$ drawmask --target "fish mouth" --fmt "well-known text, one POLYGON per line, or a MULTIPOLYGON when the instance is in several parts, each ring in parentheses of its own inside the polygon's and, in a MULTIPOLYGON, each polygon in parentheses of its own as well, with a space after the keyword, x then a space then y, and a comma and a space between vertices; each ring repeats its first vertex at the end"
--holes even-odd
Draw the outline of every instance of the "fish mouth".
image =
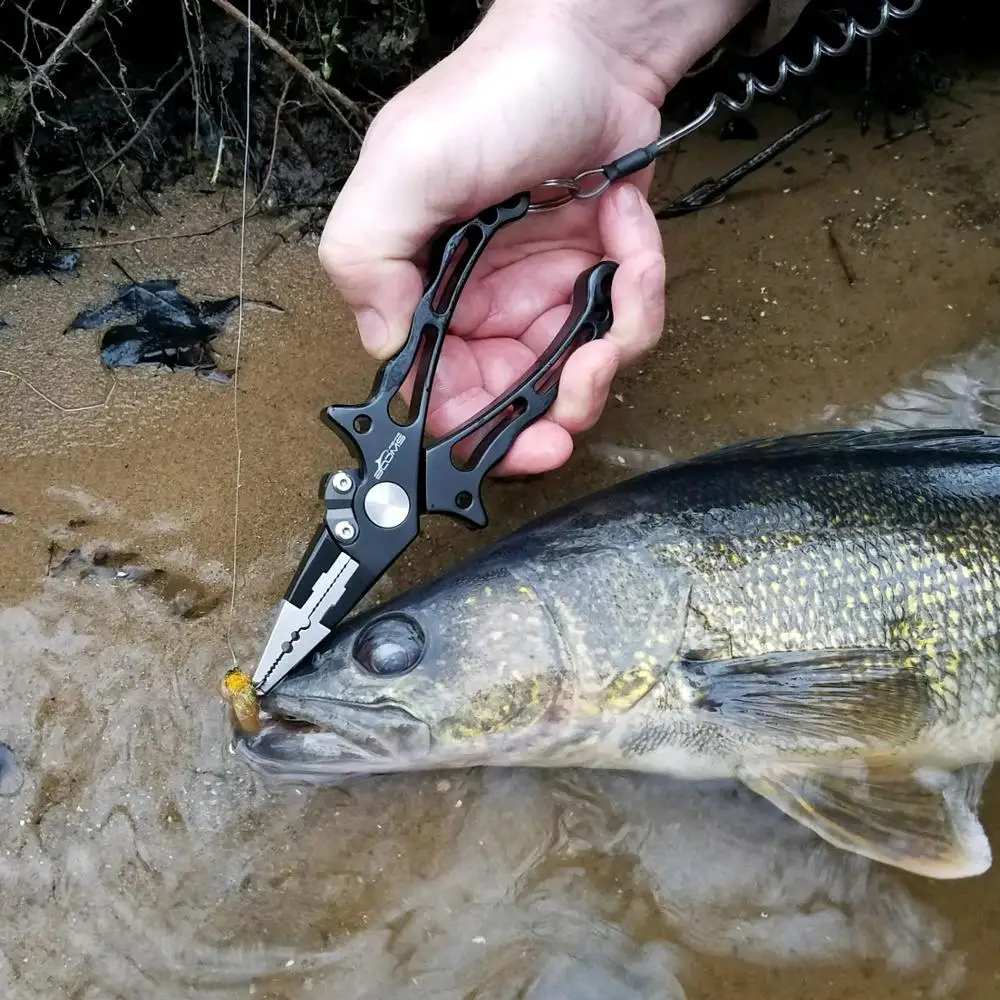
POLYGON ((237 735, 234 750, 253 769, 274 778, 321 783, 355 776, 417 769, 430 756, 432 741, 429 726, 399 706, 387 703, 368 705, 324 699, 296 698, 276 694, 263 698, 259 733, 237 735))

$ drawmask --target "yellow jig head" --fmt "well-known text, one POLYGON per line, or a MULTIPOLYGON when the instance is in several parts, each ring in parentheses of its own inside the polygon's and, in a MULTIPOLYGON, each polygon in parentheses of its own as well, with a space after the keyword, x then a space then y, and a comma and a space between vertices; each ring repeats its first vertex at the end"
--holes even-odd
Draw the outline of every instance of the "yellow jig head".
POLYGON ((237 668, 232 668, 226 674, 221 683, 221 694, 229 706, 233 723, 248 734, 255 735, 260 732, 259 705, 257 694, 251 678, 237 668))

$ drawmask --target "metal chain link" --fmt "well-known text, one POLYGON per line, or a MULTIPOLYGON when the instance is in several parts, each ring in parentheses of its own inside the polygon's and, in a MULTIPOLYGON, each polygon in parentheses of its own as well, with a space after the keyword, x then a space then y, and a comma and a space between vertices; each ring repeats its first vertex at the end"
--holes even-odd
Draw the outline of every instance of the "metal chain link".
POLYGON ((751 73, 744 75, 744 98, 737 100, 717 92, 703 112, 690 122, 645 147, 637 149, 602 167, 585 171, 573 177, 545 180, 539 187, 562 189, 563 193, 531 204, 528 211, 534 213, 553 210, 577 200, 588 200, 599 196, 615 181, 644 168, 671 146, 690 135, 709 122, 723 108, 740 114, 749 108, 757 94, 773 96, 783 88, 790 75, 804 77, 814 72, 823 56, 839 57, 847 53, 858 38, 869 40, 884 34, 892 20, 904 20, 915 15, 924 0, 911 0, 910 6, 900 6, 889 0, 881 0, 879 23, 871 28, 864 27, 855 17, 848 16, 843 26, 844 42, 834 47, 818 37, 813 38, 810 59, 803 65, 798 65, 785 55, 779 58, 777 78, 773 84, 767 84, 751 73))

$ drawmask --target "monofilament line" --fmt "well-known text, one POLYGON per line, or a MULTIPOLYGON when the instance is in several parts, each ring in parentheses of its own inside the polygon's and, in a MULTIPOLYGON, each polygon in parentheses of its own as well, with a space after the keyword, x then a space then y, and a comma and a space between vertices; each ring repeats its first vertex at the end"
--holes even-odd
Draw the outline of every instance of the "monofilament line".
POLYGON ((227 635, 227 643, 235 666, 239 667, 238 658, 233 647, 232 634, 235 617, 235 607, 237 583, 238 544, 242 453, 239 429, 238 404, 238 377, 243 328, 245 243, 249 165, 249 140, 251 124, 251 103, 250 96, 252 35, 250 26, 251 0, 247 0, 245 107, 244 160, 243 171, 239 266, 239 286, 237 340, 233 379, 233 416, 236 451, 236 474, 233 535, 231 599, 227 635))

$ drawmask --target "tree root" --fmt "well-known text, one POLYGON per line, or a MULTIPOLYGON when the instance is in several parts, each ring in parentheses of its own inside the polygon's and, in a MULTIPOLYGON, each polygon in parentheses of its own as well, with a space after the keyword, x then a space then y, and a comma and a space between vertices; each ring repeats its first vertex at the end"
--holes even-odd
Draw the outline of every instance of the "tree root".
POLYGON ((45 239, 50 239, 50 232, 40 205, 36 188, 26 161, 25 153, 21 143, 15 139, 13 145, 14 151, 18 166, 21 187, 23 196, 30 206, 35 222, 45 239))

